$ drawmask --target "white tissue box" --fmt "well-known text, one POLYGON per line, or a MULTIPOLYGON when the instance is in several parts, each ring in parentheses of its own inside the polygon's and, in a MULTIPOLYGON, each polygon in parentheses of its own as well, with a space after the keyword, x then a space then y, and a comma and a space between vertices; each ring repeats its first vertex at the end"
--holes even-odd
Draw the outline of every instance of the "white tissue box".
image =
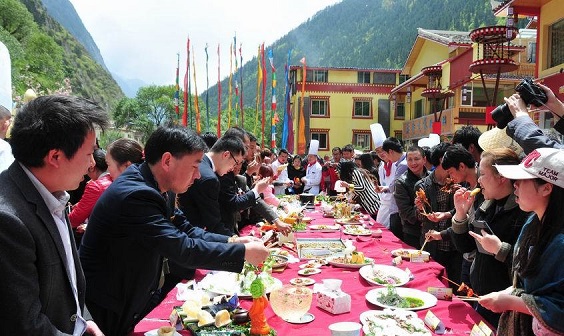
POLYGON ((334 291, 323 290, 318 293, 316 301, 318 307, 329 312, 333 314, 339 314, 346 313, 351 311, 351 296, 345 292, 339 291, 336 292, 334 291))

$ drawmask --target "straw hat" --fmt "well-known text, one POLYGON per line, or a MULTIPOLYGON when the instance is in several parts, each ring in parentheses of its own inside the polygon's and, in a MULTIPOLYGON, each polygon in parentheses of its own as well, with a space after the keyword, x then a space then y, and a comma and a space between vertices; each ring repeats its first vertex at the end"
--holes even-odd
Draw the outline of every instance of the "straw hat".
POLYGON ((519 155, 523 153, 522 147, 514 140, 506 134, 506 128, 500 129, 495 127, 481 134, 478 140, 478 143, 483 150, 489 150, 497 148, 508 148, 513 150, 519 155))

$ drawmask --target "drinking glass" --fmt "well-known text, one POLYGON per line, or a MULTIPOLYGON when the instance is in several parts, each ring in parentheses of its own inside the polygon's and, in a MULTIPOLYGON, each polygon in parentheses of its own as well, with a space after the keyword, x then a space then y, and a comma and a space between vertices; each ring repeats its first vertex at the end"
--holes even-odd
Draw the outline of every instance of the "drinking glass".
POLYGON ((270 304, 275 314, 283 319, 287 321, 298 321, 309 311, 312 301, 312 291, 306 287, 286 284, 282 287, 273 290, 270 294, 270 304))

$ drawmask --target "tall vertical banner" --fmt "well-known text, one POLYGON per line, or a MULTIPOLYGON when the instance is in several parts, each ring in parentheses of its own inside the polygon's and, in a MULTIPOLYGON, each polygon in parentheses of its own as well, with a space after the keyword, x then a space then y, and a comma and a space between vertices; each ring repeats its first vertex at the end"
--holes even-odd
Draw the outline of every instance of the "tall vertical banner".
POLYGON ((189 98, 188 91, 190 74, 189 57, 190 41, 188 37, 187 41, 187 45, 186 52, 187 50, 186 66, 186 70, 184 78, 183 95, 183 100, 184 106, 183 104, 182 125, 187 128, 188 110, 188 100, 189 98))
MULTIPOLYGON (((260 44, 258 48, 257 59, 257 76, 256 97, 255 116, 255 120, 253 132, 255 134, 257 134, 257 130, 259 118, 260 90, 260 86, 262 82, 262 72, 261 61, 260 44)), ((262 143, 261 146, 262 148, 262 143)))
POLYGON ((208 46, 207 42, 205 47, 206 61, 206 131, 210 132, 210 123, 209 104, 209 76, 208 67, 209 59, 208 50, 208 46))
POLYGON ((176 78, 175 86, 174 101, 174 105, 175 111, 177 116, 179 116, 179 93, 180 95, 179 89, 180 91, 179 82, 179 69, 180 59, 180 55, 181 54, 177 53, 177 59, 176 78))
POLYGON ((274 61, 273 50, 269 48, 268 53, 268 58, 270 63, 271 69, 271 82, 272 80, 271 89, 271 94, 272 98, 271 107, 271 142, 270 146, 273 151, 276 147, 276 124, 278 121, 278 117, 276 113, 277 104, 276 97, 276 84, 277 86, 276 71, 274 61))
POLYGON ((264 149, 265 145, 265 133, 266 111, 266 107, 265 103, 266 93, 266 83, 267 79, 266 78, 267 74, 264 47, 264 41, 261 46, 261 61, 263 65, 262 72, 263 70, 262 79, 262 88, 261 101, 262 113, 261 128, 262 136, 261 145, 264 149))
POLYGON ((187 63, 188 85, 188 112, 189 116, 188 117, 190 125, 190 129, 194 129, 194 124, 195 116, 193 116, 192 103, 191 84, 190 75, 191 77, 190 58, 190 53, 189 40, 188 38, 187 47, 187 63))
POLYGON ((298 154, 306 153, 306 148, 305 125, 304 105, 305 95, 305 86, 307 69, 306 68, 306 59, 304 56, 300 61, 303 66, 302 74, 301 97, 299 114, 298 129, 298 154))
POLYGON ((217 135, 218 138, 221 137, 221 87, 220 66, 220 45, 219 43, 217 48, 218 66, 218 80, 217 84, 218 88, 218 106, 217 135))
POLYGON ((242 48, 242 44, 240 44, 239 51, 241 68, 240 69, 239 75, 240 85, 240 99, 239 97, 241 116, 241 127, 244 127, 244 108, 243 110, 244 105, 243 98, 244 100, 243 89, 243 65, 242 48))
POLYGON ((282 132, 281 147, 293 152, 293 138, 289 140, 290 133, 290 129, 292 129, 292 138, 293 136, 293 121, 291 117, 290 102, 290 93, 289 70, 290 58, 291 54, 291 50, 289 50, 288 53, 287 61, 285 65, 284 79, 285 85, 284 104, 283 111, 284 109, 283 119, 282 132))
POLYGON ((227 107, 228 117, 227 128, 230 128, 232 120, 231 121, 232 115, 232 96, 233 92, 232 87, 232 82, 233 78, 232 73, 233 58, 232 56, 233 44, 231 44, 230 47, 229 51, 230 59, 230 65, 228 83, 228 109, 227 107))
POLYGON ((198 96, 197 87, 196 69, 195 62, 195 55, 192 49, 193 59, 193 66, 194 84, 194 88, 195 92, 194 97, 195 112, 196 126, 196 130, 197 134, 201 134, 201 123, 200 119, 201 119, 198 96))
POLYGON ((11 66, 11 60, 9 51, 5 45, 0 41, 0 104, 6 108, 10 111, 12 111, 13 104, 12 95, 12 89, 11 66))
POLYGON ((233 51, 232 49, 235 66, 234 72, 235 76, 234 75, 233 79, 235 83, 235 89, 234 87, 235 93, 234 108, 235 112, 236 126, 242 126, 242 123, 240 123, 239 112, 239 99, 238 70, 237 47, 236 39, 236 35, 234 36, 233 45, 233 51))

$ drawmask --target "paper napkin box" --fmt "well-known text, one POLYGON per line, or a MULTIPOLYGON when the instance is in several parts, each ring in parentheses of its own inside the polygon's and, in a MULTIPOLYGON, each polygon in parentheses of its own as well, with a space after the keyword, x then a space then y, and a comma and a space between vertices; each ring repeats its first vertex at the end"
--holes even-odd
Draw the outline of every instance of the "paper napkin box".
POLYGON ((316 298, 317 306, 318 307, 329 312, 333 314, 339 314, 346 313, 351 311, 351 296, 343 291, 333 291, 329 290, 321 289, 318 293, 316 298))

